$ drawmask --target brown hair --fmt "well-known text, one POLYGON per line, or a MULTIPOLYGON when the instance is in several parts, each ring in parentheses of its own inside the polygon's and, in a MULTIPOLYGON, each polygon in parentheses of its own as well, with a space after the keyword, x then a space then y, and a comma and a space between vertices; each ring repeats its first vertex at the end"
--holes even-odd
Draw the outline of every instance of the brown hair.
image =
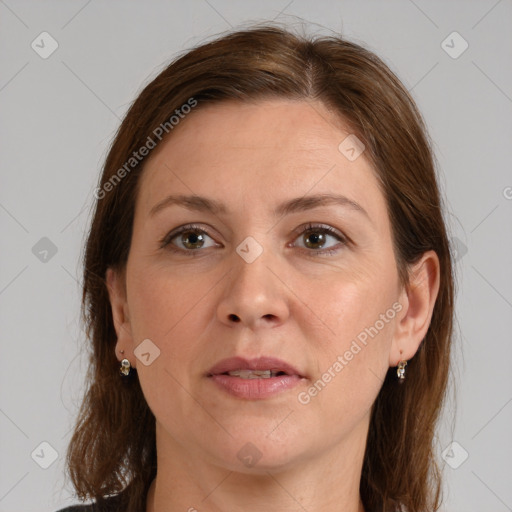
POLYGON ((360 486, 362 500, 367 511, 395 511, 422 512, 438 510, 441 502, 441 473, 434 457, 434 431, 446 393, 449 366, 454 302, 454 276, 431 147, 425 125, 412 98, 393 72, 373 52, 340 37, 296 35, 272 23, 235 31, 195 48, 174 61, 144 88, 129 110, 114 139, 103 170, 94 215, 85 250, 83 290, 83 313, 92 347, 87 389, 67 455, 68 471, 80 499, 94 498, 100 505, 106 496, 123 492, 120 508, 132 511, 144 510, 147 490, 156 473, 155 418, 147 406, 137 376, 122 380, 114 350, 116 337, 105 279, 107 267, 123 270, 129 254, 137 188, 144 162, 126 168, 126 163, 163 122, 172 136, 169 120, 174 112, 193 98, 200 106, 226 100, 255 101, 265 98, 277 98, 319 100, 339 116, 366 146, 366 153, 380 179, 391 223, 397 266, 402 284, 408 284, 408 268, 427 250, 435 250, 440 261, 440 287, 429 330, 407 369, 408 378, 404 386, 397 386, 395 369, 390 369, 373 407, 360 486), (122 179, 111 181, 123 166, 122 179))

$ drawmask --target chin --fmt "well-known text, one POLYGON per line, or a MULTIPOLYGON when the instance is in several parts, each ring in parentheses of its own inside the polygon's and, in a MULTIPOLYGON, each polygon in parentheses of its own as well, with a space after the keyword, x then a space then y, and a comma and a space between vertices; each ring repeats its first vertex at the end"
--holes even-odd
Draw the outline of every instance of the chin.
POLYGON ((268 435, 271 429, 255 431, 241 431, 228 440, 221 453, 215 455, 222 460, 221 464, 229 470, 247 474, 265 474, 269 472, 284 471, 296 465, 302 451, 300 441, 292 436, 287 437, 268 435))

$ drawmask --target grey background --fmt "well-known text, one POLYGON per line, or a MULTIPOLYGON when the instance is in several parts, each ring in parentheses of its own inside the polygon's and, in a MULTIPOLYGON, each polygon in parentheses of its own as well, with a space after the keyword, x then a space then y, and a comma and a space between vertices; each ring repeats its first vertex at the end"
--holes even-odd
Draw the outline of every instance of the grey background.
MULTIPOLYGON (((439 457, 443 452, 447 499, 442 511, 512 511, 512 378, 511 374, 512 282, 512 4, 511 0, 451 1, 276 1, 240 2, 221 0, 158 2, 99 1, 39 2, 0 0, 0 163, 1 167, 0 218, 2 236, 0 295, 2 353, 0 379, 0 511, 50 512, 73 502, 71 486, 64 479, 64 456, 74 416, 81 399, 86 360, 83 351, 84 338, 79 325, 80 256, 93 199, 92 193, 110 141, 131 100, 149 79, 179 52, 218 33, 248 22, 274 19, 295 26, 301 19, 310 23, 309 32, 324 33, 337 32, 376 51, 409 87, 427 122, 435 147, 447 209, 447 219, 458 255, 457 335, 453 361, 457 401, 449 400, 438 437, 439 457), (43 30, 49 32, 60 47, 44 60, 30 46, 43 30), (456 30, 470 46, 457 58, 450 57, 441 43, 456 30), (58 457, 46 470, 39 466, 51 463, 54 449, 58 457)), ((443 43, 460 52, 462 42, 457 36, 443 43)))

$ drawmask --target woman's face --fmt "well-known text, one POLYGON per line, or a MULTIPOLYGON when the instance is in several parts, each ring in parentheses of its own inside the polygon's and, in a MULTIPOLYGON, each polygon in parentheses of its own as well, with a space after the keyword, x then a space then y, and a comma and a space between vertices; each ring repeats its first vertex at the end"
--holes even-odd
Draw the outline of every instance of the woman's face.
POLYGON ((145 397, 156 418, 159 435, 170 451, 183 449, 190 455, 229 469, 245 472, 287 467, 328 452, 364 449, 370 412, 389 366, 397 364, 399 354, 392 343, 401 316, 403 292, 399 284, 385 199, 370 164, 351 138, 343 142, 349 134, 321 103, 269 100, 251 104, 228 102, 199 108, 174 129, 171 137, 154 150, 145 166, 138 194, 131 246, 126 271, 126 299, 118 344, 136 367, 145 397), (250 373, 258 358, 277 358, 294 369, 276 361, 260 361, 265 370, 286 370, 287 376, 250 373), (221 361, 240 356, 229 368, 248 370, 244 375, 220 375, 225 367, 212 368, 221 361))

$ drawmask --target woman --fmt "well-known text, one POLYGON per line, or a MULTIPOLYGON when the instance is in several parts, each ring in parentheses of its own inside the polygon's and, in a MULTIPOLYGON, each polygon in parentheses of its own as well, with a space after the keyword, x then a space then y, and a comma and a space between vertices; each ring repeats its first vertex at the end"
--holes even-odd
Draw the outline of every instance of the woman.
POLYGON ((122 122, 105 164, 85 256, 83 304, 92 350, 88 387, 68 453, 69 473, 80 499, 94 498, 96 505, 65 509, 145 512, 290 510, 360 512, 437 510, 441 502, 441 476, 434 456, 433 439, 448 379, 454 296, 452 267, 431 149, 423 121, 406 89, 380 59, 362 47, 337 37, 305 38, 268 24, 232 33, 190 51, 171 64, 143 90, 122 122))

